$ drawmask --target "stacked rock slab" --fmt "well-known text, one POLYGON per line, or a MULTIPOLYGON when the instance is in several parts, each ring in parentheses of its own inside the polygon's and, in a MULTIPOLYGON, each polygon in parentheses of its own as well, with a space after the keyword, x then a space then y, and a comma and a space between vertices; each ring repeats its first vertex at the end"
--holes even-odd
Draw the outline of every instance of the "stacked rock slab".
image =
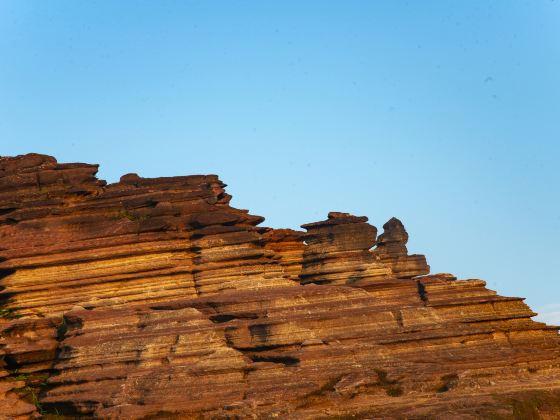
POLYGON ((380 237, 367 218, 332 212, 325 221, 303 225, 307 232, 259 227, 263 219, 231 207, 222 182, 214 175, 148 179, 129 173, 110 186, 96 178, 97 165, 57 163, 53 157, 33 154, 0 160, 0 357, 0 412, 7 418, 25 419, 51 415, 86 418, 332 418, 347 416, 354 418, 538 418, 539 414, 553 419, 560 406, 560 340, 557 328, 530 320, 535 314, 518 298, 505 298, 486 288, 482 280, 458 280, 450 274, 428 275, 429 267, 422 255, 407 255, 408 234, 399 220, 391 218, 380 237))
POLYGON ((384 225, 384 232, 377 241, 377 228, 367 223, 368 217, 357 217, 346 213, 330 212, 327 220, 303 225, 307 232, 303 237, 306 244, 303 257, 303 268, 300 276, 303 284, 313 283, 318 284, 344 284, 351 285, 355 283, 363 284, 370 280, 385 278, 409 278, 429 273, 429 268, 423 255, 409 255, 406 246, 408 235, 401 222, 394 217, 384 225), (376 245, 375 251, 370 250, 376 245))
POLYGON ((408 253, 406 245, 408 241, 408 235, 401 221, 393 217, 388 222, 383 225, 384 232, 379 237, 376 243, 376 247, 374 251, 375 259, 384 263, 390 265, 392 273, 398 278, 411 278, 429 273, 429 267, 426 262, 426 258, 422 255, 408 255, 408 253))
POLYGON ((4 309, 16 316, 42 317, 46 314, 61 314, 76 305, 87 307, 126 305, 135 302, 150 302, 180 297, 192 297, 227 289, 269 287, 273 285, 292 285, 288 275, 276 264, 274 252, 266 248, 262 234, 265 230, 255 227, 263 218, 249 215, 246 211, 234 209, 228 205, 231 197, 224 192, 224 185, 215 175, 146 179, 133 174, 124 175, 119 183, 108 185, 96 179, 97 165, 75 164, 58 164, 51 156, 27 155, 0 161, 0 254, 4 260, 0 265, 4 275, 0 297, 5 303, 4 309))
POLYGON ((330 212, 327 220, 303 225, 307 232, 303 237, 306 245, 303 257, 304 262, 301 274, 302 284, 314 283, 319 284, 351 284, 365 278, 380 278, 390 276, 392 272, 388 266, 375 263, 373 254, 368 250, 375 244, 377 229, 373 226, 367 223, 367 217, 358 217, 345 213, 330 212))

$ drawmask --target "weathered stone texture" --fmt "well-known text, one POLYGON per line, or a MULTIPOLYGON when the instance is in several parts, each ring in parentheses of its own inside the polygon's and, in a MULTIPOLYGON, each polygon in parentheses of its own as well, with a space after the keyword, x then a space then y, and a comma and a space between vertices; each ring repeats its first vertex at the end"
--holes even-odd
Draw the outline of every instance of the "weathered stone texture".
POLYGON ((25 419, 53 415, 106 418, 325 418, 343 416, 358 418, 522 418, 526 415, 554 418, 560 406, 560 338, 558 328, 530 320, 535 315, 520 298, 500 297, 480 280, 458 280, 450 274, 431 275, 424 256, 407 254, 408 234, 399 219, 388 220, 379 236, 367 218, 332 212, 325 221, 302 225, 306 232, 258 227, 264 218, 231 207, 222 182, 214 175, 148 179, 129 173, 110 186, 96 178, 97 165, 59 163, 50 156, 32 154, 0 159, 0 357, 0 418, 25 419))

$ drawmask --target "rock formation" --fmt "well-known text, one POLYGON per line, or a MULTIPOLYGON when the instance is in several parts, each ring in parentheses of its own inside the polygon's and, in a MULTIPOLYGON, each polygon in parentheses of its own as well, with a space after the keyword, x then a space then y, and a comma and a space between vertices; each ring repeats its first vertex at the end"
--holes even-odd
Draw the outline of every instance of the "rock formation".
POLYGON ((325 221, 303 225, 305 232, 258 226, 265 219, 231 207, 222 182, 214 175, 147 179, 131 173, 110 185, 96 178, 97 164, 59 164, 53 157, 31 154, 0 159, 0 419, 52 418, 375 418, 554 418, 560 410, 560 338, 558 328, 530 320, 535 315, 520 298, 500 297, 480 280, 458 280, 450 274, 430 274, 424 255, 407 255, 408 232, 397 218, 387 221, 380 236, 367 218, 332 212, 325 221))

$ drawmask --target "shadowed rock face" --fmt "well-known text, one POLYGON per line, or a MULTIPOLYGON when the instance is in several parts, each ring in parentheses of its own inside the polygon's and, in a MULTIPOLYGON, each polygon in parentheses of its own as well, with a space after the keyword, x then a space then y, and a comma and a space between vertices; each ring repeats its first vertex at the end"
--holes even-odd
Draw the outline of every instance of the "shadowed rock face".
POLYGON ((306 232, 258 227, 264 218, 230 207, 224 184, 214 175, 147 179, 129 173, 110 186, 95 177, 98 165, 57 163, 53 157, 34 154, 0 159, 0 357, 0 418, 27 419, 49 414, 86 418, 243 418, 247 417, 326 418, 339 416, 397 418, 534 418, 552 416, 560 409, 560 338, 557 328, 530 320, 535 314, 518 298, 500 297, 480 280, 458 280, 450 274, 431 275, 424 256, 407 254, 408 234, 399 219, 388 220, 379 236, 367 218, 332 212, 325 221, 302 225, 306 232))

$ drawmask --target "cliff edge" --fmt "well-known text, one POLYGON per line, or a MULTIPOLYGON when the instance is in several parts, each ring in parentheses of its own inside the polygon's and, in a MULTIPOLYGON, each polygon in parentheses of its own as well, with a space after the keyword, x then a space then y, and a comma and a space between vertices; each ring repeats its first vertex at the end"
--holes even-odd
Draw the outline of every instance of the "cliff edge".
POLYGON ((384 224, 382 234, 366 218, 332 211, 324 221, 302 225, 303 231, 260 227, 263 218, 232 207, 224 185, 215 174, 148 179, 132 173, 124 176, 112 185, 96 178, 97 165, 77 163, 63 164, 44 154, 0 157, 0 419, 59 418, 122 418, 126 419, 187 418, 560 418, 560 338, 557 327, 531 320, 535 313, 518 297, 500 297, 480 279, 458 280, 451 274, 431 274, 425 256, 407 253, 408 232, 396 217, 384 224))

